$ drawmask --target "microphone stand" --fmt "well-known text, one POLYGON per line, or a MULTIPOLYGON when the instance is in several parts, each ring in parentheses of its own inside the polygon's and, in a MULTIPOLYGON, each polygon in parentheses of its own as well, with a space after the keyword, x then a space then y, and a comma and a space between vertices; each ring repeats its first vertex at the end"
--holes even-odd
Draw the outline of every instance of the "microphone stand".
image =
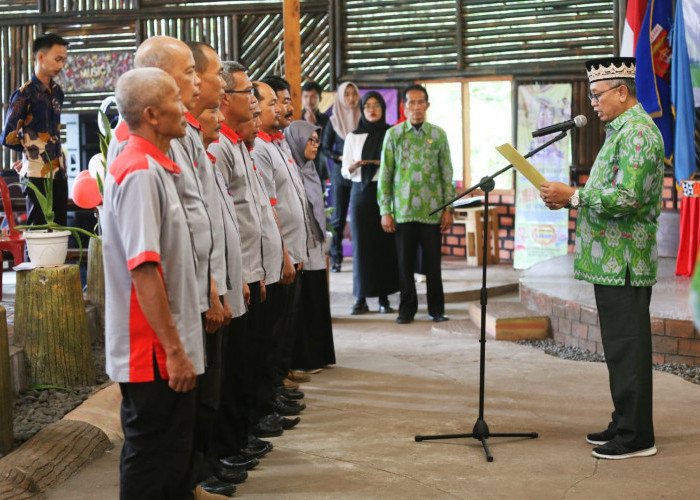
MULTIPOLYGON (((512 437, 537 438, 539 434, 535 432, 523 433, 491 433, 484 417, 485 358, 487 289, 486 284, 487 272, 488 232, 489 194, 495 187, 495 178, 513 167, 512 163, 492 175, 483 178, 476 184, 435 210, 431 212, 431 216, 464 196, 479 188, 484 192, 484 212, 482 266, 482 284, 480 296, 481 312, 480 345, 480 378, 478 418, 471 433, 439 435, 417 435, 413 438, 418 442, 429 440, 471 438, 481 441, 488 462, 494 461, 486 440, 492 437, 512 437)), ((530 157, 554 143, 566 137, 568 131, 564 131, 544 144, 526 154, 525 159, 530 157)))

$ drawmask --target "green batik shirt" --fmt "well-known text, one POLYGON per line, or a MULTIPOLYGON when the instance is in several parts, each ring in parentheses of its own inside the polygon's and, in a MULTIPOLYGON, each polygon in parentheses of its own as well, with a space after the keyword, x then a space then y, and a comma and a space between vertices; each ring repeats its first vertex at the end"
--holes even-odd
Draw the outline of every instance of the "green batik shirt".
POLYGON ((396 223, 416 222, 430 224, 440 224, 442 211, 430 216, 430 212, 455 196, 455 189, 452 183, 452 169, 449 146, 446 134, 440 127, 424 122, 418 132, 408 120, 389 129, 385 135, 379 173, 377 198, 379 205, 380 215, 392 215, 396 223))
POLYGON ((696 260, 694 271, 691 283, 689 298, 690 302, 690 309, 693 315, 694 324, 696 329, 700 332, 700 258, 696 260))
POLYGON ((641 104, 637 104, 606 125, 606 139, 591 170, 589 178, 584 187, 579 190, 580 202, 576 231, 574 272, 575 278, 602 285, 624 286, 627 267, 629 268, 632 286, 651 286, 656 283, 658 253, 656 239, 662 196, 664 147, 660 132, 641 104))

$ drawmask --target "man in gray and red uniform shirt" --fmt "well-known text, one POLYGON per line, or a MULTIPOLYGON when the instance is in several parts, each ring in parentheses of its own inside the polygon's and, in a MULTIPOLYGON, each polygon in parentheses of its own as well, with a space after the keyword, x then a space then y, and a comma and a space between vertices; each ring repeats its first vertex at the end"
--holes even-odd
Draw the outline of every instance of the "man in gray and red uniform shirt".
POLYGON ((185 135, 184 109, 175 80, 162 70, 149 68, 129 71, 120 78, 116 90, 118 109, 132 133, 129 143, 109 167, 104 188, 104 207, 101 219, 105 267, 106 315, 105 331, 107 372, 111 379, 120 383, 122 395, 121 420, 125 439, 121 457, 120 495, 121 499, 144 498, 189 498, 192 492, 189 480, 192 451, 192 432, 195 415, 195 384, 197 375, 204 372, 203 348, 199 307, 191 298, 191 290, 196 287, 195 259, 192 249, 186 215, 177 192, 174 178, 181 170, 166 154, 171 139, 185 135))

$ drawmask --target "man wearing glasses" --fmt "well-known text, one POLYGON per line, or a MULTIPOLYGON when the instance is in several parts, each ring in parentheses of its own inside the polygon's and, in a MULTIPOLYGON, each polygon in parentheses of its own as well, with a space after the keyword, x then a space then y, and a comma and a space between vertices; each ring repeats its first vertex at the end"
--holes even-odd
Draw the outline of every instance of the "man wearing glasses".
POLYGON ((656 243, 657 219, 661 209, 664 147, 660 132, 636 98, 635 72, 636 62, 634 58, 607 58, 587 62, 591 105, 602 121, 606 122, 606 140, 597 157, 585 186, 579 190, 561 183, 542 183, 541 196, 549 209, 578 208, 574 277, 593 283, 600 324, 601 334, 609 376, 614 412, 606 430, 588 435, 586 441, 597 446, 592 453, 597 458, 620 459, 656 455, 652 415, 652 384, 651 327, 649 307, 652 287, 656 282, 658 252, 656 243))

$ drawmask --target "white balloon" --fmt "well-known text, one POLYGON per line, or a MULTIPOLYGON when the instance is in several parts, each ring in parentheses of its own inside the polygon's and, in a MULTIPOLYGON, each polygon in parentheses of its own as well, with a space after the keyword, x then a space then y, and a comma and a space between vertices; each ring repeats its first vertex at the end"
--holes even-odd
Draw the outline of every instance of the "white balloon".
POLYGON ((89 160, 88 169, 91 177, 97 178, 98 171, 101 179, 105 179, 105 170, 103 164, 103 157, 102 153, 97 153, 89 160))

